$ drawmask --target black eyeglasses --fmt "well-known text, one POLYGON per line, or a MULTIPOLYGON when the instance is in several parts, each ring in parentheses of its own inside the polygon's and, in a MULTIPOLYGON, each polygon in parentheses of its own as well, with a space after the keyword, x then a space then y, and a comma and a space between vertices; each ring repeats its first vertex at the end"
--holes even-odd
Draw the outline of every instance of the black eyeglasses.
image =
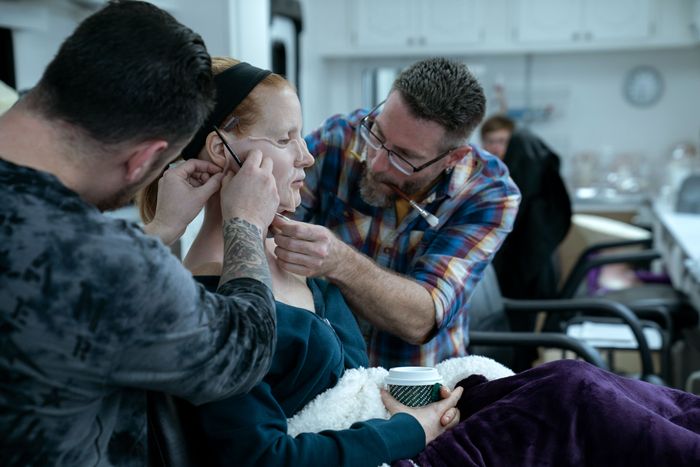
POLYGON ((387 153, 388 159, 392 166, 405 175, 411 175, 426 168, 442 159, 457 148, 452 148, 444 152, 427 162, 417 167, 412 164, 403 157, 394 151, 386 147, 383 140, 375 133, 371 129, 374 124, 375 114, 380 107, 386 102, 383 101, 375 107, 360 121, 359 128, 360 135, 367 144, 372 148, 376 150, 384 149, 387 153))
POLYGON ((226 140, 223 136, 219 128, 215 125, 214 124, 213 129, 217 135, 221 140, 225 147, 236 162, 240 168, 241 166, 242 168, 242 163, 238 156, 236 154, 229 145, 226 140))

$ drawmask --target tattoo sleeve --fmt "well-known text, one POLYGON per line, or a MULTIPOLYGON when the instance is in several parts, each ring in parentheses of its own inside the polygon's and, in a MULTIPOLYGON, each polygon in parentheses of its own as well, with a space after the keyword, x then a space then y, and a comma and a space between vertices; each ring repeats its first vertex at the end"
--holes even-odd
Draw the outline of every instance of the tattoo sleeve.
POLYGON ((245 277, 255 279, 265 284, 271 289, 272 285, 271 276, 264 249, 262 238, 262 233, 258 227, 242 219, 236 217, 225 221, 223 226, 224 242, 224 255, 222 275, 220 279, 220 285, 232 279, 245 277))

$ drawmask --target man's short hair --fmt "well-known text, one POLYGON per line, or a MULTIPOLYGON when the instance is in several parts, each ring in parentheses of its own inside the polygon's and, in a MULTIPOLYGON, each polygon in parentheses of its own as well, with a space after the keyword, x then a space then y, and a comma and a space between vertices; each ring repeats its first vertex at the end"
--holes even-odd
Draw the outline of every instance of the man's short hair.
POLYGON ((486 102, 482 87, 474 76, 464 64, 444 58, 431 58, 417 62, 401 72, 393 83, 392 90, 399 91, 416 118, 436 122, 446 129, 446 140, 464 144, 483 117, 485 112, 486 102))
POLYGON ((160 138, 170 142, 186 141, 203 122, 213 106, 215 94, 212 78, 211 61, 201 37, 174 19, 171 15, 148 3, 137 1, 112 1, 102 9, 84 20, 62 45, 35 88, 26 97, 30 107, 48 118, 63 120, 84 130, 95 141, 104 144, 113 144, 128 141, 160 138))
POLYGON ((511 133, 514 131, 515 125, 514 121, 506 116, 505 115, 497 114, 485 120, 480 130, 480 134, 482 141, 487 134, 497 131, 505 129, 511 133))

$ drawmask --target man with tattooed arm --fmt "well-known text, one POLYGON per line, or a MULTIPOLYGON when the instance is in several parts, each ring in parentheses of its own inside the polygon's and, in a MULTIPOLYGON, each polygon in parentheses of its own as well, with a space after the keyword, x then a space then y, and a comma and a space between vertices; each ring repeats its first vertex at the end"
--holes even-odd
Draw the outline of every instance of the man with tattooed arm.
POLYGON ((226 174, 216 165, 195 159, 166 171, 159 188, 170 203, 161 203, 152 223, 144 231, 134 224, 104 216, 101 212, 126 204, 140 188, 151 182, 180 152, 213 108, 214 94, 210 58, 200 37, 158 8, 145 2, 115 1, 82 22, 62 46, 37 85, 0 119, 0 448, 0 465, 146 465, 146 390, 155 390, 177 395, 198 404, 244 392, 259 382, 269 369, 276 332, 276 319, 269 272, 262 241, 279 202, 270 162, 259 152, 251 153, 237 176, 226 174), (216 293, 207 293, 164 245, 176 240, 209 197, 221 189, 225 250, 223 273, 216 293))

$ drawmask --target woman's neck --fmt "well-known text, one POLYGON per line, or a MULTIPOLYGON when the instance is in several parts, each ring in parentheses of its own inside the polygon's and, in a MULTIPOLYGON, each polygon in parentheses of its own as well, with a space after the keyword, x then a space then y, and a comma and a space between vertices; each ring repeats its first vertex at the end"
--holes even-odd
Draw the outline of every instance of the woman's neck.
POLYGON ((305 278, 284 270, 280 267, 275 252, 276 244, 273 237, 265 240, 265 246, 266 254, 272 278, 273 290, 273 294, 278 301, 312 311, 315 311, 312 294, 306 283, 305 278))
MULTIPOLYGON (((185 266, 194 273, 207 274, 215 273, 220 274, 223 262, 224 241, 222 231, 223 222, 217 193, 208 201, 205 210, 204 220, 201 228, 184 261, 185 266)), ((276 245, 273 238, 266 238, 264 245, 267 259, 272 278, 273 292, 276 300, 292 305, 314 311, 313 298, 304 278, 286 271, 279 266, 275 253, 276 245)))

